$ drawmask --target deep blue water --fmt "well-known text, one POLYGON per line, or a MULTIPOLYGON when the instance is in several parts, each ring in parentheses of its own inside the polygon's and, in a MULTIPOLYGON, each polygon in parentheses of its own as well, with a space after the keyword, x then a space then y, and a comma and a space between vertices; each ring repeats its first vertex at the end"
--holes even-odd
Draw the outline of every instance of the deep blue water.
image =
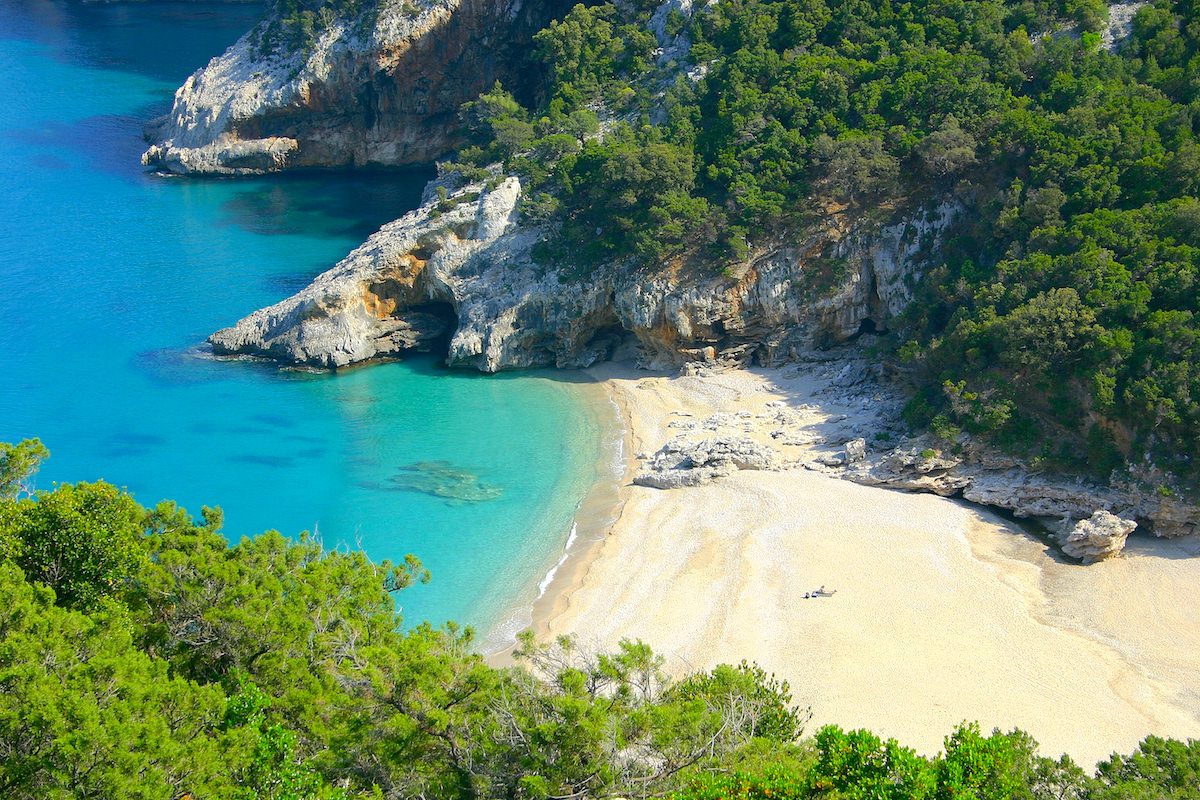
POLYGON ((457 619, 485 628, 516 602, 530 599, 538 580, 557 559, 578 502, 594 477, 602 433, 589 395, 566 377, 528 374, 487 377, 441 368, 431 358, 322 375, 285 372, 264 364, 213 361, 198 347, 208 333, 295 291, 348 252, 377 227, 415 205, 428 171, 357 174, 318 173, 267 179, 227 180, 168 178, 147 174, 139 164, 142 124, 166 109, 175 86, 254 23, 257 6, 196 3, 78 4, 0 0, 0 338, 5 360, 0 386, 0 442, 38 435, 52 451, 38 485, 102 478, 126 487, 145 505, 171 497, 197 513, 202 504, 223 506, 231 539, 274 527, 288 535, 316 528, 327 545, 360 545, 376 560, 419 554, 435 578, 401 597, 407 621, 457 619), (468 496, 456 500, 430 491, 468 496))

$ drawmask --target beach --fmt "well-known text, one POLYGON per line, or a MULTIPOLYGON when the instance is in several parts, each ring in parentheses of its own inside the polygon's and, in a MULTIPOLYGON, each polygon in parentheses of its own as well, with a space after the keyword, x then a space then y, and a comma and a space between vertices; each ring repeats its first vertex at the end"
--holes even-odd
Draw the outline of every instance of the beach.
POLYGON ((933 755, 948 732, 962 720, 978 720, 985 729, 1021 727, 1037 738, 1045 755, 1069 754, 1087 768, 1113 752, 1130 752, 1145 735, 1200 737, 1200 560, 1195 540, 1165 541, 1135 533, 1121 558, 1086 567, 1072 563, 1032 533, 959 501, 863 486, 802 467, 820 451, 818 432, 870 411, 839 406, 826 390, 829 369, 800 368, 721 372, 704 376, 668 377, 607 363, 590 371, 607 389, 625 425, 625 473, 617 490, 607 492, 605 530, 576 541, 534 609, 534 632, 540 639, 569 634, 587 648, 611 648, 623 638, 645 640, 666 658, 668 672, 681 674, 747 658, 790 682, 795 701, 813 711, 811 730, 824 723, 869 728, 933 755), (790 467, 779 471, 740 471, 706 485, 663 490, 631 484, 645 459, 682 430, 694 437, 725 429, 773 446, 790 467), (781 440, 777 420, 783 411, 795 430, 781 440), (837 591, 832 597, 804 597, 821 585, 837 591))

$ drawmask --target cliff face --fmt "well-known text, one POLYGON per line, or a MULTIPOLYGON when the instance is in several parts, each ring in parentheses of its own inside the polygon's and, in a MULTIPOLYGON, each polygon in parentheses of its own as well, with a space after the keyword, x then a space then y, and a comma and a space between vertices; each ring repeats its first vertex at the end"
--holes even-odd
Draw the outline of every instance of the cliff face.
POLYGON ((255 313, 210 338, 218 353, 266 356, 292 363, 331 368, 396 354, 429 341, 412 329, 433 330, 424 323, 432 304, 454 316, 447 362, 488 371, 536 366, 584 367, 606 357, 623 342, 634 339, 647 366, 676 367, 685 362, 777 363, 814 347, 851 338, 862 330, 879 330, 906 306, 922 252, 954 218, 960 207, 949 202, 920 209, 888 224, 847 229, 834 217, 723 274, 700 267, 669 266, 639 271, 620 264, 603 266, 585 278, 568 278, 534 260, 530 253, 545 232, 517 225, 515 207, 521 191, 518 179, 510 176, 493 187, 466 185, 442 201, 430 194, 422 207, 388 225, 295 297, 255 313))
POLYGON ((456 146, 457 109, 499 79, 510 85, 518 83, 527 64, 530 37, 570 4, 562 0, 418 0, 418 2, 381 2, 373 13, 334 21, 318 38, 310 52, 263 53, 259 44, 271 20, 265 21, 188 79, 176 93, 171 113, 147 127, 152 144, 143 156, 143 164, 178 173, 249 174, 299 167, 428 163, 456 146))

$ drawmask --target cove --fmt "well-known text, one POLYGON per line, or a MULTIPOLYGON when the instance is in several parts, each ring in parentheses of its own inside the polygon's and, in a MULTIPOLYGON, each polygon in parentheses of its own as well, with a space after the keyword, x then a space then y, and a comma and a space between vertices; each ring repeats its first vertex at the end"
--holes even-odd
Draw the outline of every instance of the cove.
POLYGON ((166 111, 175 86, 254 23, 258 6, 196 2, 87 5, 0 0, 0 164, 0 338, 6 358, 0 386, 0 441, 39 436, 53 452, 37 483, 103 479, 128 488, 143 505, 173 498, 197 515, 202 504, 222 506, 231 540, 274 527, 288 535, 315 529, 327 546, 362 546, 376 560, 416 553, 432 572, 433 581, 401 594, 406 624, 453 619, 488 630, 531 601, 543 576, 558 560, 578 503, 597 477, 606 424, 594 390, 569 376, 536 373, 484 376, 442 368, 432 356, 331 374, 288 372, 263 363, 214 361, 200 345, 208 333, 295 291, 347 253, 380 225, 414 206, 431 171, 302 174, 260 179, 218 180, 167 178, 146 173, 138 162, 144 121, 166 111))

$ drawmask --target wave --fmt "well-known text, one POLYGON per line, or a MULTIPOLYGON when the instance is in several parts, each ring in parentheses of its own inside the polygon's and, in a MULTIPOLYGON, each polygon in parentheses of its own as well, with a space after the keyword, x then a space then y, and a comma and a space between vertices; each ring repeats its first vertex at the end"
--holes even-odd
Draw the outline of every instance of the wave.
POLYGON ((481 648, 487 653, 499 653, 514 644, 519 633, 534 623, 533 608, 546 596, 559 572, 575 553, 580 538, 580 520, 584 519, 588 542, 601 539, 617 518, 618 508, 607 503, 605 514, 588 513, 589 508, 596 505, 594 494, 597 486, 602 484, 619 485, 625 473, 626 465, 624 421, 620 406, 610 393, 607 399, 611 408, 611 420, 601 428, 607 432, 602 442, 592 487, 576 504, 572 517, 572 523, 559 557, 538 582, 535 596, 522 603, 489 629, 481 648))

